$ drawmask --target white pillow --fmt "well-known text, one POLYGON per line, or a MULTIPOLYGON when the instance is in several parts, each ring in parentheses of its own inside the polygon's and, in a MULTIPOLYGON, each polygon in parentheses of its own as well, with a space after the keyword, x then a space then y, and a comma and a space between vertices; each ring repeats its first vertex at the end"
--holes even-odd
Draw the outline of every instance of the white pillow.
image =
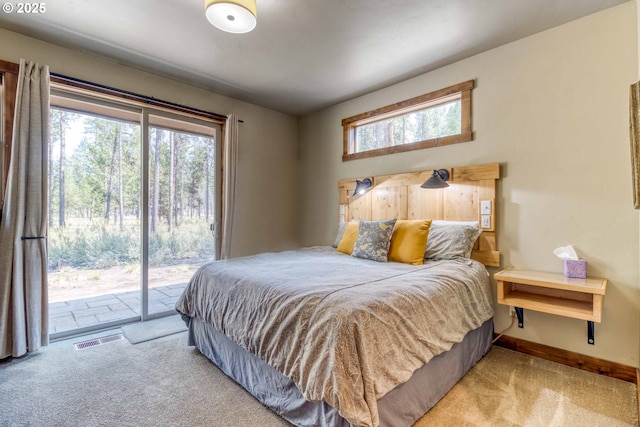
POLYGON ((455 221, 433 220, 430 228, 425 255, 425 259, 439 260, 448 259, 470 258, 471 252, 476 241, 482 231, 478 227, 477 221, 455 221))
POLYGON ((336 239, 332 247, 337 248, 340 242, 341 241, 345 231, 347 223, 342 221, 339 225, 338 233, 337 234, 336 239))
POLYGON ((466 225, 478 228, 478 221, 461 221, 441 220, 434 220, 433 219, 432 224, 449 225, 466 225))

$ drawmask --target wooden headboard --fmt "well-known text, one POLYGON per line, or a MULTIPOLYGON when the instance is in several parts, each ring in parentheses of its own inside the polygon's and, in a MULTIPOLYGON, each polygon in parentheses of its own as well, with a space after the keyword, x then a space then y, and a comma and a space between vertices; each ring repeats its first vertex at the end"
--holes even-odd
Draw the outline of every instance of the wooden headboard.
POLYGON ((491 164, 463 167, 450 168, 449 187, 442 189, 424 189, 419 187, 433 174, 432 170, 391 175, 370 177, 374 183, 372 189, 362 196, 353 196, 356 185, 356 179, 345 179, 338 182, 340 214, 340 221, 361 220, 378 220, 391 218, 404 219, 438 219, 458 221, 477 221, 482 224, 481 201, 491 201, 491 213, 484 217, 485 227, 481 227, 483 231, 475 245, 471 257, 487 266, 498 267, 500 263, 500 254, 497 248, 496 230, 496 180, 500 178, 500 164, 491 164))

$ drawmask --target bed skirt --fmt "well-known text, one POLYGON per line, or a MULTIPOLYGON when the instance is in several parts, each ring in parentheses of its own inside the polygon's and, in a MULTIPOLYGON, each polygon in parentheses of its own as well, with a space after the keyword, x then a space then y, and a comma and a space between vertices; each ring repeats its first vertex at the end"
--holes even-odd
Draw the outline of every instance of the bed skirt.
MULTIPOLYGON (((192 318, 182 315, 189 328, 189 344, 197 347, 199 351, 217 365, 225 374, 233 379, 266 406, 296 426, 305 427, 348 427, 349 423, 339 415, 337 410, 324 402, 308 402, 292 381, 232 341, 209 324, 197 318, 192 318)), ((398 386, 378 400, 380 426, 410 426, 436 404, 447 392, 490 348, 493 335, 493 320, 489 319, 483 325, 467 334, 462 342, 455 344, 449 351, 435 357, 428 363, 414 372, 413 376, 405 383, 398 386)))

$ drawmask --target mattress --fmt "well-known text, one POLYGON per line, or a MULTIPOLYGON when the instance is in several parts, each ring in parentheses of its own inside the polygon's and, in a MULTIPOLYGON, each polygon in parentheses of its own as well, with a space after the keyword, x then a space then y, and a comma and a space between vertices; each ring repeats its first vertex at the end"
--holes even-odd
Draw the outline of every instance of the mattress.
POLYGON ((241 348, 292 381, 308 402, 325 402, 352 425, 375 426, 380 424, 377 402, 398 386, 408 381, 414 372, 438 355, 448 351, 471 331, 478 329, 493 316, 488 275, 483 265, 471 260, 430 262, 421 266, 360 260, 323 247, 267 254, 215 262, 205 265, 196 272, 176 305, 177 310, 190 319, 198 319, 211 326, 241 348))

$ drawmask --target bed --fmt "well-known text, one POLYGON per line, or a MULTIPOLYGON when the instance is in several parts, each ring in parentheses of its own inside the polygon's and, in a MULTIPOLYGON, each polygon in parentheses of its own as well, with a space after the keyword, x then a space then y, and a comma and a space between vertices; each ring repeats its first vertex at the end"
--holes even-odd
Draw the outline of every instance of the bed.
MULTIPOLYGON (((378 262, 341 253, 332 247, 314 247, 293 251, 261 254, 206 264, 195 273, 176 305, 189 328, 189 342, 261 402, 297 426, 410 426, 436 403, 491 347, 493 306, 488 273, 482 262, 471 259, 472 247, 466 248, 467 256, 442 259, 432 258, 419 265, 396 262, 378 262)), ((477 254, 482 252, 479 241, 472 249, 477 254)), ((350 209, 349 219, 355 219, 357 209, 350 209)), ((387 186, 394 181, 385 179, 387 186)))

